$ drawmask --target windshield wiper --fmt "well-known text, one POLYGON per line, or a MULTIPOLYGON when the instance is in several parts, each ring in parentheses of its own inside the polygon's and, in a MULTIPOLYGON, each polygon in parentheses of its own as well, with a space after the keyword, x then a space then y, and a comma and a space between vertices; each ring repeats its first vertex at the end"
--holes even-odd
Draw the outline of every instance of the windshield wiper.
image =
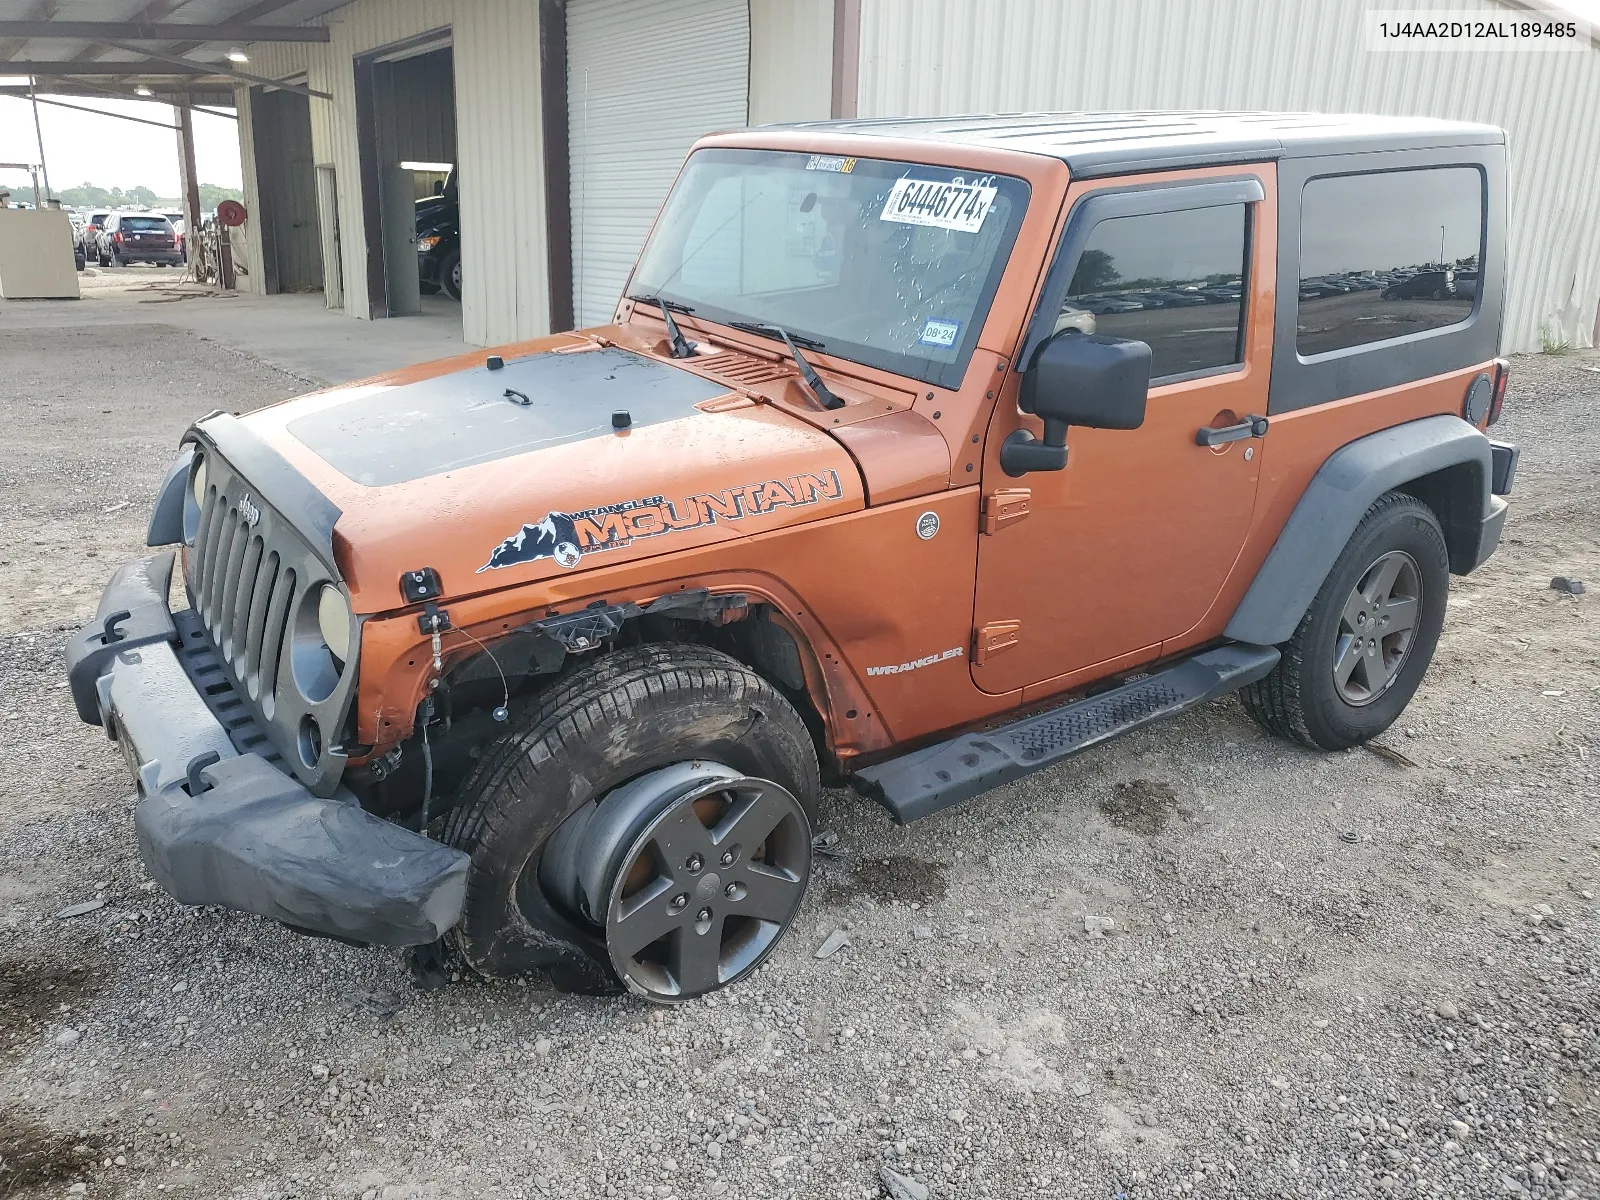
POLYGON ((823 409, 831 410, 843 407, 845 402, 829 390, 819 375, 801 353, 798 345, 803 345, 810 349, 819 350, 824 348, 825 343, 815 339, 792 335, 778 325, 767 323, 730 321, 730 327, 761 336, 779 338, 786 344, 799 370, 801 377, 823 409))
POLYGON ((631 301, 656 305, 661 312, 669 334, 671 356, 678 359, 690 357, 694 354, 697 344, 686 339, 677 325, 671 314, 675 311, 686 314, 693 314, 694 308, 657 296, 627 296, 631 301))

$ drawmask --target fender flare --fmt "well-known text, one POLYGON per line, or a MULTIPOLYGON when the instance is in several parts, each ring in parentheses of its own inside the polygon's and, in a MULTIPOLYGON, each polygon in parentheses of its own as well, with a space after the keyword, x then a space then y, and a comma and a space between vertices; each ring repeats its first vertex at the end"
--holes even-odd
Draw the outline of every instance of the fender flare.
POLYGON ((1450 470, 1449 482, 1431 482, 1414 490, 1435 509, 1444 529, 1452 572, 1465 575, 1486 559, 1496 546, 1506 507, 1491 496, 1492 459, 1489 439, 1475 427, 1455 415, 1437 415, 1395 426, 1355 440, 1334 452, 1316 472, 1224 631, 1229 639, 1261 645, 1279 645, 1291 637, 1368 508, 1384 494, 1450 470))
POLYGON ((184 513, 188 494, 190 474, 196 450, 192 442, 184 445, 160 487, 147 532, 147 547, 161 547, 179 544, 184 541, 184 513))

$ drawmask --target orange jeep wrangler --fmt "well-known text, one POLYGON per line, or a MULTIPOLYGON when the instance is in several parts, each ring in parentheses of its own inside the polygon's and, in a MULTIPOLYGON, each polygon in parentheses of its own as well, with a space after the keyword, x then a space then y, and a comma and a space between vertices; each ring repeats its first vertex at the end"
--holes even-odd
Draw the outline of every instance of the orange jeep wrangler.
POLYGON ((1370 739, 1392 723, 1422 682, 1444 619, 1450 575, 1472 572, 1498 545, 1518 449, 1489 439, 1508 380, 1498 349, 1505 276, 1505 145, 1498 128, 1435 121, 1303 114, 1048 114, 808 124, 707 137, 690 154, 608 325, 442 361, 191 427, 155 505, 148 542, 169 549, 118 570, 68 658, 76 707, 120 744, 138 784, 137 837, 149 873, 182 903, 223 905, 359 944, 453 948, 474 971, 496 976, 544 967, 564 989, 626 988, 653 1001, 680 1001, 741 979, 766 959, 796 914, 809 879, 815 807, 824 782, 849 782, 903 823, 927 816, 1130 730, 1232 691, 1269 731, 1330 751, 1370 739), (177 558, 184 603, 168 602, 177 558))

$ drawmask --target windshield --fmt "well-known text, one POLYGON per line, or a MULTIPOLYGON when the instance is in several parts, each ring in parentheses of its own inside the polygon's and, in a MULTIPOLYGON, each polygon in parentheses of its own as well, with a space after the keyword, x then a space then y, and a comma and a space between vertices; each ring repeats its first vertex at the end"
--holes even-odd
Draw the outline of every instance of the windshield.
POLYGON ((1028 185, 1020 179, 896 161, 756 150, 706 149, 692 155, 640 258, 628 293, 635 296, 661 296, 693 309, 697 316, 723 323, 735 320, 777 325, 831 354, 942 386, 959 387, 1028 202, 1028 185))

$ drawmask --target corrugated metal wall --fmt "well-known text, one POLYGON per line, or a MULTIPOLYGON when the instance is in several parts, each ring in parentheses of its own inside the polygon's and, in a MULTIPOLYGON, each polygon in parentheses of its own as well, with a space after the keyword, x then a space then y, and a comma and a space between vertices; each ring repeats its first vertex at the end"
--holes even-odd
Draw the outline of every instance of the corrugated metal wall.
POLYGON ((313 144, 317 163, 336 166, 347 312, 367 316, 366 256, 354 97, 354 57, 440 28, 452 31, 457 109, 455 123, 462 186, 463 334, 468 342, 487 346, 546 333, 549 321, 539 90, 538 5, 492 0, 359 0, 319 20, 331 28, 331 42, 323 47, 263 42, 250 48, 253 71, 283 79, 305 70, 309 87, 333 93, 333 101, 312 101, 313 144))
POLYGON ((548 333, 550 318, 540 87, 538 5, 530 0, 460 0, 455 21, 458 137, 462 183, 461 211, 464 288, 464 336, 469 343, 490 346, 548 333))
POLYGON ((633 263, 689 148, 706 132, 741 128, 747 123, 749 24, 745 0, 663 0, 648 8, 632 0, 569 0, 567 7, 567 69, 574 292, 574 311, 579 327, 608 323, 633 263))
POLYGON ((834 0, 749 0, 750 55, 749 72, 749 124, 756 125, 777 122, 828 119, 831 109, 834 0))
MULTIPOLYGON (((550 317, 537 0, 356 0, 316 21, 331 28, 331 42, 323 46, 260 42, 249 47, 251 72, 283 79, 298 78, 335 98, 311 102, 313 152, 317 165, 334 167, 341 239, 343 292, 350 315, 367 317, 366 258, 352 67, 356 56, 436 30, 449 29, 453 42, 458 154, 462 183, 463 334, 470 343, 499 344, 548 332, 550 317)), ((749 0, 749 36, 734 49, 751 55, 750 105, 753 119, 769 121, 826 117, 830 99, 833 0, 749 0)), ((250 146, 252 123, 247 92, 238 92, 242 146, 250 146)), ((248 262, 260 264, 260 232, 252 221, 245 231, 248 262)), ((244 170, 247 200, 257 195, 253 164, 246 152, 244 170)), ((259 287, 258 274, 240 281, 244 288, 259 287)), ((647 11, 652 0, 636 0, 647 11)))
POLYGON ((374 71, 374 96, 384 160, 454 162, 457 154, 455 101, 451 50, 441 49, 390 63, 380 63, 374 71))
MULTIPOLYGON (((1276 109, 1421 115, 1488 122, 1507 129, 1511 163, 1508 310, 1503 344, 1510 351, 1539 350, 1541 329, 1574 345, 1593 345, 1600 304, 1600 48, 1580 54, 1404 54, 1367 52, 1362 22, 1365 0, 1029 0, 862 0, 859 112, 863 116, 934 115, 964 112, 1175 108, 1276 109)), ((1491 0, 1407 0, 1407 6, 1512 12, 1491 0)))

